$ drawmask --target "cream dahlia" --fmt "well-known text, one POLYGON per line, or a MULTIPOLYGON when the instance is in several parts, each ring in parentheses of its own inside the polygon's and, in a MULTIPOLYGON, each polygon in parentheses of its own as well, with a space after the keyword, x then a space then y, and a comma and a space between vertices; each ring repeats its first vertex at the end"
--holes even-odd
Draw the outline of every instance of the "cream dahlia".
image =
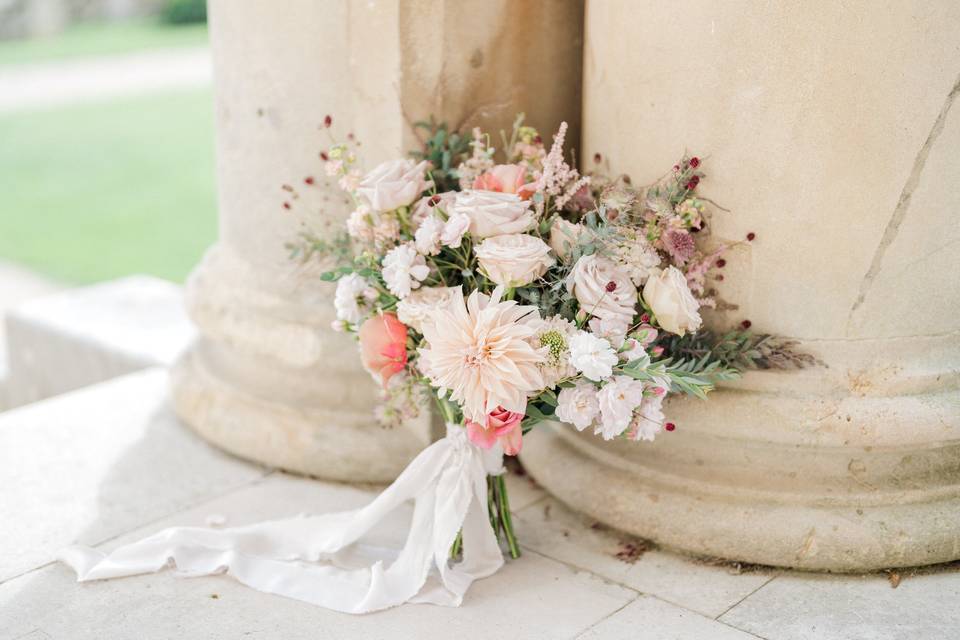
POLYGON ((545 386, 540 366, 545 361, 547 348, 534 348, 532 341, 541 325, 540 315, 535 307, 518 305, 515 301, 502 301, 503 288, 499 287, 489 296, 474 291, 464 303, 462 290, 454 292, 450 304, 430 314, 422 328, 426 344, 419 349, 421 369, 442 392, 449 391, 450 399, 461 404, 466 419, 483 424, 487 415, 501 407, 507 411, 525 413, 528 394, 542 390, 545 386))

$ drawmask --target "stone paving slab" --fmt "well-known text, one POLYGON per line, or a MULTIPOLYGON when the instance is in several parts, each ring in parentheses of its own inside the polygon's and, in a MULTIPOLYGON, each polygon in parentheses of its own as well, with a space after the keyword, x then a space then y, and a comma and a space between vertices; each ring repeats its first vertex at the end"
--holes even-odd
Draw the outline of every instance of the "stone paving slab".
POLYGON ((77 540, 91 545, 264 476, 265 469, 238 461, 203 442, 174 418, 166 402, 167 373, 162 369, 151 369, 0 415, 0 581, 51 561, 58 549, 77 540))
POLYGON ((757 636, 735 629, 693 612, 650 596, 642 596, 623 609, 599 623, 578 637, 578 640, 596 640, 617 638, 635 640, 756 640, 757 636))
MULTIPOLYGON (((569 639, 636 599, 636 592, 530 552, 510 563, 494 577, 474 584, 460 609, 423 605, 410 605, 358 618, 248 589, 228 577, 178 578, 169 572, 110 581, 77 584, 71 570, 59 564, 51 565, 0 585, 0 640, 40 632, 53 639, 160 638, 383 638, 463 639, 499 637, 569 639)), ((222 516, 231 526, 269 518, 355 507, 368 502, 374 492, 276 474, 265 480, 154 523, 103 545, 106 550, 127 540, 138 539, 168 525, 202 525, 211 515, 222 516)), ((396 527, 387 527, 373 544, 395 539, 409 513, 397 513, 396 527)))
POLYGON ((738 573, 730 566, 713 566, 661 550, 644 550, 644 542, 598 525, 595 521, 574 513, 553 498, 524 509, 516 516, 518 532, 523 545, 558 560, 587 569, 606 578, 713 618, 720 615, 772 579, 774 570, 752 573, 738 573))
MULTIPOLYGON (((960 622, 960 572, 947 569, 905 578, 895 590, 884 576, 850 577, 778 572, 740 574, 655 549, 643 552, 636 541, 572 514, 525 477, 508 476, 524 553, 497 574, 472 586, 461 609, 411 604, 364 617, 341 614, 248 589, 226 576, 182 578, 169 572, 79 585, 71 569, 51 561, 57 549, 78 539, 106 550, 169 526, 220 523, 232 526, 273 518, 354 508, 366 503, 380 488, 342 485, 291 476, 238 461, 205 444, 169 414, 165 371, 152 369, 0 415, 0 640, 205 638, 457 638, 625 638, 750 640, 956 638, 960 622)), ((404 535, 411 509, 403 506, 366 545, 395 542, 404 535)))
POLYGON ((885 575, 853 576, 835 576, 794 573, 780 576, 719 618, 724 622, 766 638, 781 640, 821 640, 826 638, 852 640, 955 640, 960 637, 960 570, 942 569, 938 571, 913 577, 906 575, 895 589, 885 575))

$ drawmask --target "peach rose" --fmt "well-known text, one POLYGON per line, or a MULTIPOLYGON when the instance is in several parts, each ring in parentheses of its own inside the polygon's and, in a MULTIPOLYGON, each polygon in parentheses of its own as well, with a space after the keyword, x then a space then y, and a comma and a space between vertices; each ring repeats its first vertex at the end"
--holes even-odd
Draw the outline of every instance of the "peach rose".
POLYGON ((469 420, 466 423, 468 438, 476 445, 484 449, 489 449, 499 440, 506 455, 516 455, 520 452, 522 445, 522 430, 521 423, 525 414, 509 411, 500 406, 487 416, 485 426, 469 420))
POLYGON ((404 369, 407 361, 406 341, 407 337, 407 326, 400 322, 394 313, 385 313, 367 319, 361 326, 358 333, 362 364, 367 371, 386 388, 388 382, 391 377, 404 369))
POLYGON ((473 189, 517 194, 524 198, 529 197, 532 193, 533 185, 524 185, 525 171, 522 166, 515 164, 496 165, 476 178, 472 186, 473 189))

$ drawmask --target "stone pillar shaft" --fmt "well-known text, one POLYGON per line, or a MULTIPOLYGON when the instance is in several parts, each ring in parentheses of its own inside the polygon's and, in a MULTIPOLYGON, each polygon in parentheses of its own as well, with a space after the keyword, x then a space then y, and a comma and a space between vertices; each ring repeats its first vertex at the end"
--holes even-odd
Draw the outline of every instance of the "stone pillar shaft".
POLYGON ((433 115, 454 125, 508 128, 516 112, 526 109, 530 120, 547 131, 566 118, 579 127, 582 2, 454 0, 323 1, 211 0, 209 10, 215 73, 220 238, 189 279, 187 290, 188 308, 202 335, 174 370, 173 389, 177 413, 204 437, 238 455, 289 470, 341 480, 389 482, 430 439, 428 416, 402 429, 384 430, 372 419, 377 390, 361 367, 351 338, 332 332, 331 286, 318 282, 318 267, 302 267, 289 260, 286 246, 304 227, 323 237, 349 214, 341 196, 331 189, 306 189, 301 182, 306 175, 323 175, 318 153, 328 142, 317 128, 330 113, 336 135, 356 134, 367 169, 417 146, 412 122, 433 115), (283 209, 286 182, 301 192, 290 212, 283 209), (551 60, 551 73, 541 72, 545 60, 551 60))
POLYGON ((546 430, 526 446, 524 460, 535 477, 560 498, 610 524, 681 550, 767 564, 842 571, 932 563, 960 558, 960 372, 960 258, 958 233, 960 114, 955 103, 960 89, 960 7, 949 1, 878 8, 868 1, 809 7, 744 1, 737 11, 707 1, 691 0, 679 7, 631 0, 590 0, 586 19, 583 158, 599 152, 637 184, 653 182, 686 149, 707 157, 703 194, 731 211, 715 211, 710 227, 713 240, 736 243, 717 291, 737 309, 709 315, 709 324, 722 329, 749 318, 756 330, 794 338, 826 365, 794 373, 753 373, 715 393, 708 404, 680 398, 665 409, 679 428, 650 446, 622 443, 609 446, 561 427, 546 430))

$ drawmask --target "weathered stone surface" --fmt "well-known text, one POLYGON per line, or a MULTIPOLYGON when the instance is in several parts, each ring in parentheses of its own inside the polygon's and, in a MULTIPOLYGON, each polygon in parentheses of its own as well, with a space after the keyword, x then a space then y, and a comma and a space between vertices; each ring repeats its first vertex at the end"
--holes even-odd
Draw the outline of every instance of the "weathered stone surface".
POLYGON ((709 158, 702 193, 731 211, 717 211, 709 224, 713 241, 739 243, 729 255, 724 281, 712 284, 735 310, 710 314, 709 322, 720 329, 750 318, 756 330, 792 337, 827 365, 795 373, 753 373, 715 393, 708 403, 679 398, 666 406, 678 429, 651 445, 609 444, 565 428, 547 427, 524 448, 524 462, 539 482, 566 503, 612 525, 685 551, 776 565, 842 571, 942 562, 960 557, 960 447, 960 290, 954 282, 960 263, 953 213, 960 208, 956 148, 960 141, 960 51, 956 46, 960 8, 951 2, 893 6, 878 12, 867 2, 835 4, 812 13, 801 7, 755 3, 741 13, 707 2, 691 2, 683 12, 652 2, 604 1, 588 2, 585 53, 583 158, 598 152, 638 185, 655 181, 685 148, 709 158))

